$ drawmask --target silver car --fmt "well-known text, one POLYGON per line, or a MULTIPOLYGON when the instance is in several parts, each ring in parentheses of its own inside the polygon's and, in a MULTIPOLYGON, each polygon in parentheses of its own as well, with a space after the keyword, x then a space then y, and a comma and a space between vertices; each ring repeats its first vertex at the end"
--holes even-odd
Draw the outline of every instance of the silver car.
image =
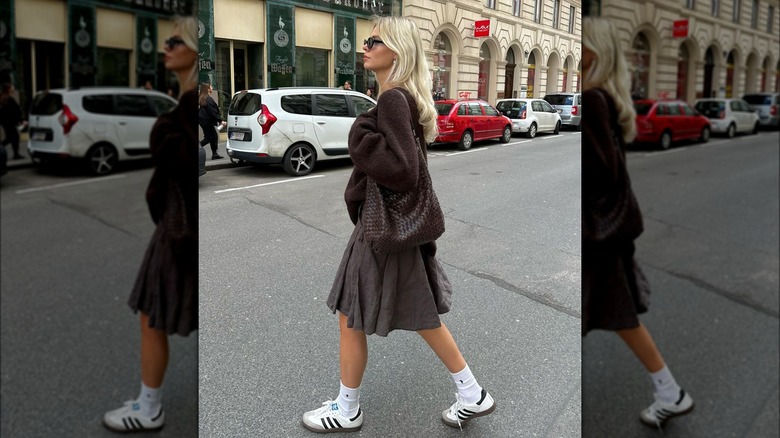
POLYGON ((553 93, 545 95, 543 99, 557 110, 561 118, 561 122, 564 127, 572 127, 577 130, 581 130, 582 100, 580 93, 553 93))
POLYGON ((748 103, 741 99, 733 98, 707 98, 696 100, 694 104, 695 109, 700 113, 709 118, 712 133, 724 134, 731 139, 737 133, 756 133, 759 126, 759 117, 755 110, 748 103))
POLYGON ((755 109, 756 109, 759 116, 759 121, 762 126, 774 128, 780 128, 780 93, 752 93, 743 95, 743 100, 750 104, 755 109))

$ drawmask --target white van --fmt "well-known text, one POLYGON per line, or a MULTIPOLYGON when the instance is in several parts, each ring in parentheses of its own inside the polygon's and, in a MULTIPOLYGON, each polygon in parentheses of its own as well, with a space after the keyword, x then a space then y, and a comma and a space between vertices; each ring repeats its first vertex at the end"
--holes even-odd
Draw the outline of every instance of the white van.
POLYGON ((228 112, 227 123, 227 153, 232 161, 268 164, 281 164, 286 172, 294 176, 306 175, 312 171, 316 161, 349 157, 347 144, 349 131, 356 117, 376 106, 375 100, 359 92, 341 89, 289 87, 283 88, 256 89, 240 91, 233 96, 228 112))
POLYGON ((70 158, 84 159, 94 175, 106 175, 114 171, 117 161, 151 157, 149 139, 151 130, 158 116, 173 109, 177 104, 176 100, 161 92, 123 87, 90 87, 78 89, 56 89, 38 92, 34 97, 29 114, 29 134, 28 151, 34 162, 51 161, 70 158))

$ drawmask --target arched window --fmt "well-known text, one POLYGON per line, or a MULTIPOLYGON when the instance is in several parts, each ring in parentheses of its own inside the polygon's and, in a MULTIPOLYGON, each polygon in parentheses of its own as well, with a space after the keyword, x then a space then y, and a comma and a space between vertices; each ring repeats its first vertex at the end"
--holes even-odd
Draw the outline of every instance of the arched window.
POLYGON ((480 58, 478 80, 478 98, 487 101, 488 99, 488 85, 490 82, 490 66, 491 62, 490 51, 487 45, 483 43, 480 49, 479 56, 480 58))
POLYGON ((448 98, 451 66, 452 49, 448 37, 440 32, 435 39, 433 46, 436 52, 433 56, 432 69, 432 93, 435 101, 448 98))
POLYGON ((687 90, 687 76, 689 61, 689 52, 686 44, 684 43, 680 45, 678 50, 677 75, 677 85, 676 98, 682 100, 686 100, 687 90))
POLYGON ((631 81, 631 90, 633 98, 648 98, 649 73, 650 55, 650 45, 648 39, 643 33, 638 33, 632 44, 631 81))

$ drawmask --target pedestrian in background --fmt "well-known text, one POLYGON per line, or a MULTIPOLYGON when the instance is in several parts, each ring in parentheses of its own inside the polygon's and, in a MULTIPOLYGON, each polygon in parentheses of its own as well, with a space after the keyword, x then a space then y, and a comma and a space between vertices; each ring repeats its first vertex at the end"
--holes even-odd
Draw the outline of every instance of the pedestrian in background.
POLYGON ((5 132, 5 137, 1 145, 4 147, 11 143, 13 154, 12 159, 22 159, 23 157, 19 151, 19 140, 20 142, 18 127, 22 122, 23 117, 21 108, 13 96, 14 88, 11 83, 3 83, 0 95, 0 124, 5 132))
POLYGON ((372 97, 373 99, 373 92, 371 88, 368 88, 366 92, 366 94, 368 97, 372 97))
POLYGON ((140 312, 141 338, 141 391, 137 399, 126 402, 123 406, 104 415, 103 424, 112 431, 125 432, 161 429, 166 418, 162 406, 162 385, 169 358, 168 335, 187 336, 198 327, 197 280, 198 253, 197 240, 198 233, 197 152, 193 147, 198 137, 195 121, 198 97, 196 92, 198 47, 197 20, 193 17, 176 18, 172 36, 165 41, 165 67, 176 74, 181 92, 178 105, 174 110, 159 117, 150 134, 150 146, 155 166, 154 172, 146 192, 147 204, 156 227, 143 260, 128 303, 134 312, 140 312))
POLYGON ((225 157, 218 155, 218 134, 215 127, 218 125, 223 126, 227 123, 222 121, 220 117, 218 105, 210 95, 214 91, 210 83, 202 83, 200 87, 200 93, 198 101, 199 107, 198 118, 199 124, 204 134, 204 139, 200 141, 201 148, 207 144, 211 144, 212 160, 221 159, 225 157))
MULTIPOLYGON (((364 416, 360 408, 360 387, 368 361, 367 334, 385 336, 397 329, 417 331, 448 369, 457 389, 455 403, 442 412, 442 421, 449 426, 459 427, 466 421, 492 413, 497 405, 489 393, 478 384, 447 327, 441 321, 439 315, 450 311, 452 287, 436 256, 435 242, 388 254, 375 252, 365 235, 362 221, 363 205, 367 198, 367 177, 395 193, 421 189, 418 184, 419 166, 425 165, 418 149, 425 155, 426 149, 417 140, 431 141, 437 136, 437 113, 429 93, 431 82, 425 54, 416 25, 406 17, 373 17, 371 35, 364 43, 364 66, 375 74, 381 90, 376 108, 357 117, 349 133, 348 148, 355 166, 345 191, 347 210, 355 227, 341 261, 327 303, 331 311, 338 314, 340 333, 340 392, 335 402, 326 401, 323 407, 304 413, 302 421, 304 427, 317 433, 358 431, 362 427, 364 416)), ((402 386, 414 387, 409 376, 398 375, 402 386)))
POLYGON ((589 109, 583 117, 583 231, 582 278, 583 337, 592 329, 614 330, 628 346, 648 371, 655 389, 655 401, 639 415, 644 424, 659 427, 669 418, 688 413, 694 408, 693 399, 676 382, 647 329, 639 319, 638 315, 648 310, 650 289, 646 279, 634 258, 634 241, 643 231, 642 216, 632 190, 625 162, 624 144, 632 142, 636 135, 635 114, 630 93, 629 73, 616 28, 607 20, 595 17, 583 17, 583 100, 588 103, 589 109))
POLYGON ((346 90, 351 90, 351 81, 345 81, 343 85, 339 88, 346 90))

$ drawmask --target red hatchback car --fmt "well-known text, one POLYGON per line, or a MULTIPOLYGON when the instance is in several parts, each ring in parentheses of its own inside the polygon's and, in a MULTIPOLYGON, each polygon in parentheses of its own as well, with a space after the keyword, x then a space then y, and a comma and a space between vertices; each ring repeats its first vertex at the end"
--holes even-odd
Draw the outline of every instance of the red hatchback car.
POLYGON ((497 138, 503 143, 510 142, 512 133, 511 120, 486 102, 478 99, 466 99, 462 100, 441 100, 434 102, 438 113, 438 126, 439 134, 434 143, 458 143, 459 150, 468 150, 474 141, 497 138))
POLYGON ((656 100, 643 99, 634 101, 634 107, 636 111, 636 118, 637 136, 634 142, 641 142, 658 143, 662 149, 668 149, 674 141, 693 139, 705 142, 709 140, 711 131, 709 119, 698 112, 683 101, 671 100, 656 101, 656 100))

